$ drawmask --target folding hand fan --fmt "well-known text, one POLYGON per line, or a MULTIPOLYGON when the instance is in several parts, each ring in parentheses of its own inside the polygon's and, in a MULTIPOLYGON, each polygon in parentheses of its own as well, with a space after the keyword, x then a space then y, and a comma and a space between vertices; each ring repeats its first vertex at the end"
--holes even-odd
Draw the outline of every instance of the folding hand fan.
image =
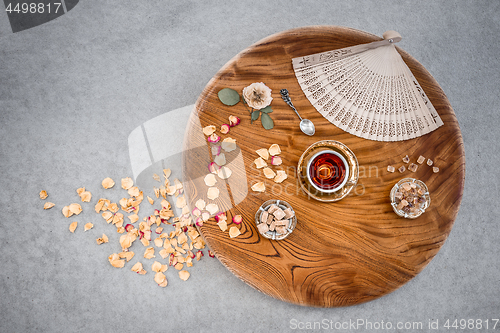
POLYGON ((312 105, 329 121, 340 128, 356 136, 377 141, 399 141, 419 137, 440 127, 443 123, 432 104, 393 44, 401 40, 401 36, 396 31, 388 31, 383 34, 384 40, 292 59, 293 67, 300 86, 312 105))

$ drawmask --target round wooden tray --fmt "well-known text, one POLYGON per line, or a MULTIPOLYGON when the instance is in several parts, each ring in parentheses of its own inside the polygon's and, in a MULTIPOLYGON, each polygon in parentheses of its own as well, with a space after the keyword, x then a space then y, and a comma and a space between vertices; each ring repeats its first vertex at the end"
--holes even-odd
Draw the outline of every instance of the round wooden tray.
POLYGON ((227 210, 230 221, 232 214, 241 214, 245 220, 239 227, 242 234, 236 238, 230 238, 227 232, 222 232, 212 218, 200 228, 200 232, 222 263, 238 277, 253 287, 275 298, 297 304, 324 307, 347 306, 369 301, 394 291, 419 273, 437 253, 447 238, 458 212, 463 192, 465 169, 465 161, 462 137, 456 117, 445 95, 433 77, 410 55, 398 48, 403 58, 425 91, 444 122, 443 126, 431 133, 419 138, 401 142, 380 142, 363 139, 344 132, 330 123, 317 112, 302 93, 292 68, 292 58, 379 40, 377 36, 348 28, 329 26, 319 26, 294 29, 270 36, 243 51, 227 63, 210 81, 199 98, 188 125, 184 141, 183 168, 186 194, 190 207, 199 198, 206 198, 206 186, 203 181, 210 158, 210 147, 201 131, 203 126, 227 124, 229 115, 241 117, 241 123, 224 136, 236 139, 239 149, 228 154, 233 175, 226 182, 218 181, 222 196, 216 200, 221 210, 227 210), (360 180, 349 196, 335 203, 323 203, 309 198, 300 188, 294 170, 303 151, 315 142, 326 139, 337 140, 347 145, 357 157, 360 167, 360 180), (265 131, 259 120, 251 124, 248 112, 243 105, 225 106, 218 100, 217 92, 225 86, 240 91, 253 82, 263 82, 272 89, 274 129, 265 131), (296 229, 284 241, 271 241, 260 236, 255 226, 254 215, 259 206, 268 199, 283 199, 292 205, 298 218, 296 229), (433 203, 422 216, 414 220, 404 219, 393 213, 388 194, 395 183, 405 177, 417 178, 427 183, 433 203), (252 163, 257 156, 255 150, 269 147, 274 142, 282 148, 283 168, 288 171, 288 179, 280 186, 273 186, 272 180, 265 179, 252 163), (425 163, 415 172, 389 173, 385 170, 389 164, 399 167, 407 153, 414 162, 421 155, 433 160, 440 170, 436 175, 425 163), (286 87, 295 105, 303 117, 312 120, 316 127, 316 134, 310 138, 299 131, 299 119, 280 97, 279 90, 286 87), (266 181, 266 193, 255 194, 249 187, 257 181, 266 181))

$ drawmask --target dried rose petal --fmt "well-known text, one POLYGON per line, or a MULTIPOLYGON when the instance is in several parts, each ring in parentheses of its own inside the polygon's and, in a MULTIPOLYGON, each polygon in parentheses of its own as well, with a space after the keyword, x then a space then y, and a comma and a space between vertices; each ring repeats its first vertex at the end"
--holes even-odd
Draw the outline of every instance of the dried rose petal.
POLYGON ((46 210, 51 208, 55 206, 55 204, 51 202, 46 202, 44 205, 44 209, 46 210))
POLYGON ((222 166, 226 164, 226 160, 225 155, 226 154, 222 153, 218 155, 214 158, 214 161, 217 165, 222 166))
POLYGON ((218 171, 222 168, 214 162, 211 162, 208 167, 209 171, 210 172, 214 174, 218 173, 218 171))
POLYGON ((229 122, 231 127, 233 127, 239 124, 240 123, 240 119, 238 117, 231 115, 229 117, 229 122))
POLYGON ((129 177, 125 178, 122 178, 121 180, 121 184, 122 188, 126 190, 130 189, 133 185, 133 180, 129 177))
POLYGON ((210 187, 207 192, 207 198, 211 200, 214 200, 218 198, 220 193, 219 189, 216 187, 210 187))
POLYGON ((211 174, 207 174, 204 178, 204 181, 206 185, 210 187, 215 185, 217 182, 216 176, 214 174, 210 173, 211 174))
POLYGON ((159 175, 155 173, 154 175, 153 173, 153 179, 159 182, 161 182, 161 179, 159 175))
POLYGON ((100 245, 104 243, 108 243, 108 241, 109 241, 107 236, 104 233, 101 238, 97 238, 96 241, 98 245, 100 245))
POLYGON ((263 169, 263 173, 265 177, 269 179, 273 179, 276 175, 276 174, 273 170, 268 167, 266 167, 263 169))
POLYGON ((155 274, 154 281, 159 285, 160 285, 164 283, 165 280, 166 282, 166 277, 162 272, 158 272, 155 274))
POLYGON ((200 217, 198 217, 195 222, 195 224, 199 227, 203 226, 203 219, 200 217))
POLYGON ((263 148, 256 151, 256 152, 262 159, 267 160, 269 159, 269 153, 267 149, 263 148))
POLYGON ((282 170, 277 170, 277 174, 275 178, 274 177, 274 182, 279 183, 283 182, 286 178, 287 180, 287 175, 286 171, 282 170))
POLYGON ((210 214, 211 215, 213 215, 219 211, 219 208, 217 204, 212 203, 210 204, 209 204, 205 207, 206 209, 210 214))
POLYGON ((122 259, 126 259, 127 262, 131 260, 134 257, 135 253, 130 251, 128 252, 121 252, 119 253, 119 257, 122 259))
POLYGON ((74 221, 76 222, 72 222, 69 227, 69 231, 73 233, 74 233, 75 229, 76 230, 78 222, 74 221))
POLYGON ((200 250, 198 250, 196 254, 196 258, 198 262, 201 258, 202 257, 204 256, 203 252, 200 250))
POLYGON ((254 160, 254 164, 255 164, 257 169, 259 169, 267 166, 267 164, 262 157, 260 157, 254 160))
POLYGON ((176 203, 176 207, 182 209, 185 205, 186 207, 186 201, 184 196, 180 196, 179 198, 178 196, 176 203))
POLYGON ((138 221, 139 217, 137 214, 134 214, 126 217, 130 220, 130 223, 134 223, 138 221))
POLYGON ((215 254, 210 250, 208 250, 208 255, 213 258, 215 257, 215 254))
POLYGON ((203 128, 203 133, 207 136, 209 136, 213 134, 216 130, 216 126, 212 125, 209 125, 203 128))
POLYGON ((205 201, 202 199, 200 199, 196 201, 195 206, 196 207, 200 210, 204 210, 204 209, 206 205, 205 201))
POLYGON ((222 231, 226 231, 227 229, 227 222, 226 220, 222 220, 218 222, 217 223, 217 224, 221 230, 222 231))
POLYGON ((154 199, 150 198, 152 197, 147 196, 148 201, 152 206, 154 203, 154 199))
POLYGON ((215 218, 214 216, 216 222, 222 221, 223 220, 227 220, 227 217, 225 212, 218 212, 215 216, 215 218))
POLYGON ((45 190, 41 190, 43 191, 40 191, 39 195, 40 199, 45 200, 48 196, 47 192, 45 190))
POLYGON ((271 164, 277 166, 277 165, 281 165, 282 164, 282 160, 280 156, 272 156, 271 159, 271 164))
POLYGON ((215 133, 212 134, 207 138, 208 142, 212 143, 216 143, 220 141, 220 136, 215 133))
POLYGON ((240 224, 242 221, 243 220, 241 215, 234 215, 232 219, 233 223, 238 224, 240 224))
POLYGON ((137 262, 131 269, 131 271, 135 272, 139 274, 143 275, 147 273, 143 268, 143 266, 141 262, 137 262))
POLYGON ((230 152, 236 149, 236 140, 228 137, 223 140, 221 144, 222 149, 227 152, 230 152))
POLYGON ((220 154, 221 152, 221 146, 217 145, 215 145, 211 147, 211 151, 213 156, 216 156, 220 154))
POLYGON ((112 188, 115 184, 115 182, 110 178, 109 177, 105 178, 102 182, 102 184, 103 188, 107 189, 112 188))
POLYGON ((156 261, 152 264, 152 271, 155 272, 164 272, 168 269, 168 265, 162 265, 160 262, 156 261))
POLYGON ((226 124, 222 124, 221 127, 220 132, 223 134, 227 134, 230 130, 230 125, 226 124))
POLYGON ((124 266, 125 262, 124 260, 120 260, 119 254, 115 253, 114 253, 108 257, 108 259, 110 263, 113 267, 120 268, 121 268, 124 266))
POLYGON ((252 191, 257 192, 264 192, 265 190, 265 186, 264 182, 258 182, 251 186, 252 191))
POLYGON ((91 192, 87 191, 84 191, 79 194, 82 202, 90 202, 91 198, 92 198, 92 196, 91 192))
POLYGON ((184 281, 188 280, 190 276, 190 273, 189 272, 185 270, 181 270, 180 272, 179 270, 179 278, 184 281))
POLYGON ((145 250, 144 257, 144 258, 149 259, 151 259, 155 257, 154 253, 154 249, 153 247, 149 247, 145 250))
POLYGON ((135 187, 131 187, 128 191, 128 194, 132 197, 136 197, 140 195, 140 191, 138 187, 137 186, 133 186, 135 187))
POLYGON ((69 208, 69 211, 76 215, 79 215, 82 211, 82 209, 80 205, 81 204, 75 203, 71 204, 70 204, 68 208, 69 208))
POLYGON ((156 247, 163 247, 163 239, 159 238, 155 238, 154 243, 156 247))
POLYGON ((232 172, 230 169, 224 166, 219 169, 221 170, 218 170, 217 175, 222 179, 227 179, 231 176, 232 172))
POLYGON ((230 238, 234 238, 240 235, 241 233, 239 229, 235 226, 232 226, 229 230, 229 234, 230 238))
POLYGON ((89 222, 90 223, 85 224, 84 229, 84 231, 87 231, 93 228, 93 224, 89 222))
POLYGON ((197 217, 201 216, 201 210, 199 208, 195 207, 192 211, 193 212, 191 212, 193 216, 197 217))
POLYGON ((201 217, 203 221, 208 221, 209 217, 210 219, 210 214, 207 212, 203 212, 201 217))
POLYGON ((273 146, 272 144, 268 150, 270 155, 275 156, 275 155, 279 155, 281 152, 281 150, 278 144, 273 144, 273 146))

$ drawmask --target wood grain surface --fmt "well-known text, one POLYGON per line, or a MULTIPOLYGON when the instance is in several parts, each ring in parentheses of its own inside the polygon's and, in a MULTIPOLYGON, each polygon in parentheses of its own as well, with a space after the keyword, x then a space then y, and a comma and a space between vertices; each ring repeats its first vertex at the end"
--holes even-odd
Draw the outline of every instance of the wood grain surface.
POLYGON ((212 218, 199 228, 209 246, 228 269, 251 286, 275 298, 296 304, 323 307, 347 306, 369 301, 392 292, 417 275, 436 255, 448 236, 458 212, 463 192, 465 169, 465 158, 462 137, 456 117, 444 93, 432 76, 410 55, 397 48, 441 116, 445 125, 422 137, 402 142, 380 142, 363 139, 344 132, 330 123, 313 108, 300 89, 292 68, 291 58, 378 40, 377 36, 348 28, 329 26, 316 26, 290 30, 270 36, 244 50, 227 63, 209 82, 197 102, 188 125, 184 141, 183 174, 188 202, 191 208, 200 197, 208 201, 203 177, 208 173, 207 165, 211 160, 210 147, 201 131, 203 126, 227 124, 229 114, 240 117, 242 122, 222 138, 231 137, 237 140, 238 149, 226 155, 232 175, 227 181, 218 180, 221 196, 215 200, 222 210, 226 210, 230 220, 232 215, 241 214, 245 220, 238 227, 243 234, 231 239, 227 232, 222 232, 212 218), (336 203, 322 203, 309 198, 301 190, 294 170, 303 151, 313 143, 325 139, 336 140, 345 144, 356 154, 360 167, 360 178, 357 186, 348 197, 336 203), (217 91, 228 86, 238 91, 254 82, 263 82, 272 89, 274 129, 265 131, 259 121, 250 124, 250 117, 244 105, 225 106, 218 100, 217 91), (297 227, 289 237, 282 241, 271 241, 260 236, 256 228, 254 216, 260 205, 268 199, 283 199, 293 206, 298 219, 297 227), (418 178, 428 185, 432 202, 427 211, 415 221, 398 217, 391 208, 389 197, 390 190, 397 181, 406 177, 418 178), (280 144, 284 164, 277 169, 287 170, 288 178, 282 185, 272 185, 252 163, 258 157, 255 151, 260 148, 267 148, 274 143, 280 144), (425 163, 415 172, 387 173, 387 165, 400 166, 407 153, 414 163, 420 155, 432 159, 441 171, 436 174, 425 163), (304 118, 311 119, 316 126, 316 134, 310 138, 300 132, 298 118, 280 97, 279 90, 287 87, 294 104, 304 118), (257 181, 264 181, 268 187, 265 193, 256 194, 249 188, 257 181))

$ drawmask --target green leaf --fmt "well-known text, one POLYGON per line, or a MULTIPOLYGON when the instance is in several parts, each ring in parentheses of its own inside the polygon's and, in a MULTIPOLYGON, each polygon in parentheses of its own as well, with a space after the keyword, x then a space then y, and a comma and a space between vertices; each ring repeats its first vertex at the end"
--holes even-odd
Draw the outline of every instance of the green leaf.
POLYGON ((218 93, 219 100, 224 104, 227 105, 231 106, 236 104, 240 101, 240 97, 239 93, 235 90, 230 88, 222 88, 218 93))
POLYGON ((261 112, 266 113, 270 113, 274 111, 271 109, 271 106, 268 106, 260 110, 261 112))
POLYGON ((251 123, 253 123, 253 121, 258 119, 260 114, 260 111, 258 110, 254 111, 251 114, 251 123))
POLYGON ((267 130, 271 129, 274 127, 274 123, 272 119, 268 114, 269 113, 262 113, 261 120, 263 127, 267 130))

